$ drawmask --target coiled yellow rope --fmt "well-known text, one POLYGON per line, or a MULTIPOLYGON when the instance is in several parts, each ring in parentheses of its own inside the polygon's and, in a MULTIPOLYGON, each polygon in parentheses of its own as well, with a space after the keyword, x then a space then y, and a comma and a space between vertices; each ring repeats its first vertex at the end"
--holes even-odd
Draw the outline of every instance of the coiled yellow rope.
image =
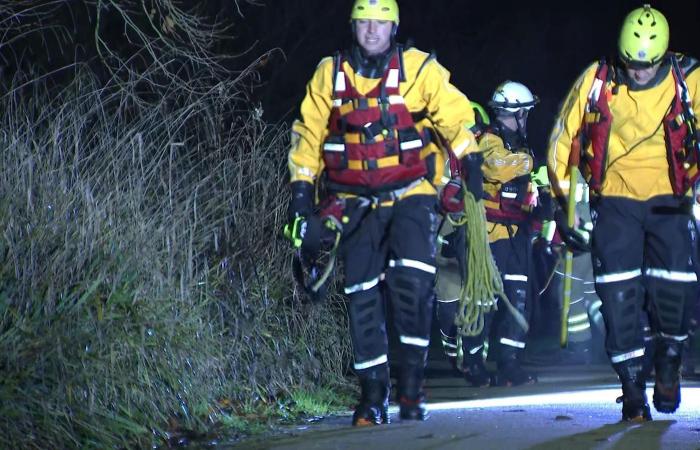
POLYGON ((497 300, 501 299, 517 322, 526 332, 529 328, 528 323, 519 311, 512 306, 504 291, 503 282, 499 271, 493 258, 489 244, 485 209, 481 200, 477 202, 474 196, 463 185, 464 195, 464 215, 458 221, 448 216, 448 220, 455 226, 467 225, 467 262, 466 266, 467 272, 461 289, 458 309, 455 319, 460 345, 462 336, 474 336, 480 334, 483 330, 486 314, 497 309, 497 300))

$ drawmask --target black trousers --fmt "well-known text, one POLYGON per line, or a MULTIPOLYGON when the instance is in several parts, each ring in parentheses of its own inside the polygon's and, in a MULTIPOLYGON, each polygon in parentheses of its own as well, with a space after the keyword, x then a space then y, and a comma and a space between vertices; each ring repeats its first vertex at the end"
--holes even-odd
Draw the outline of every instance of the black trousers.
POLYGON ((378 370, 387 370, 388 346, 386 320, 386 308, 390 307, 400 342, 400 362, 404 368, 423 370, 427 354, 432 316, 436 267, 435 259, 437 226, 437 205, 435 195, 414 195, 396 201, 390 206, 371 205, 365 199, 354 199, 348 201, 344 212, 353 228, 346 231, 341 242, 340 255, 345 271, 344 291, 349 297, 350 330, 354 355, 354 369, 360 378, 367 377, 378 370))
MULTIPOLYGON (((528 282, 530 273, 531 255, 530 233, 527 226, 521 226, 513 236, 508 239, 502 239, 491 243, 491 251, 502 278, 505 292, 512 305, 527 319, 531 308, 528 282)), ((480 357, 480 350, 486 337, 490 336, 489 354, 495 355, 494 359, 500 363, 515 359, 526 346, 526 333, 523 329, 515 320, 504 304, 499 304, 497 311, 489 313, 485 318, 485 324, 483 332, 477 336, 463 338, 463 344, 465 364, 470 357, 480 357)))
POLYGON ((591 209, 594 226, 592 238, 592 254, 596 291, 602 302, 601 311, 606 325, 606 349, 614 366, 630 365, 635 361, 640 361, 644 354, 643 322, 641 315, 646 314, 653 334, 658 338, 678 342, 686 341, 693 308, 697 302, 698 286, 696 271, 696 229, 691 217, 681 209, 681 200, 670 196, 659 196, 645 201, 637 201, 625 198, 603 197, 592 199, 591 209))

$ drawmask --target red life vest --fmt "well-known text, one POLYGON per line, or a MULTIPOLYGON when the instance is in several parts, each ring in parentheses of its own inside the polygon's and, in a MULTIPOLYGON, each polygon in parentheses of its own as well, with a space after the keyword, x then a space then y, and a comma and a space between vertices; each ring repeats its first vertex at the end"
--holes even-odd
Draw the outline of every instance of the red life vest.
MULTIPOLYGON (((611 133, 612 119, 609 103, 612 93, 606 86, 612 78, 609 73, 613 70, 603 59, 599 65, 590 91, 582 125, 575 139, 582 139, 580 168, 593 192, 599 192, 605 177, 608 155, 608 141, 611 133), (589 142, 590 151, 584 150, 589 142)), ((687 152, 684 144, 688 136, 688 128, 683 119, 683 108, 679 86, 684 76, 683 70, 676 73, 672 68, 676 92, 669 113, 664 117, 663 122, 669 167, 669 175, 674 195, 684 195, 693 184, 700 177, 695 156, 692 152, 687 152)), ((672 53, 671 58, 677 58, 672 53)))
POLYGON ((503 224, 515 224, 527 222, 530 214, 533 208, 532 202, 533 196, 529 189, 530 185, 529 180, 529 175, 525 175, 503 184, 498 192, 494 195, 485 194, 484 204, 486 213, 486 217, 489 222, 503 224))
POLYGON ((422 177, 430 177, 433 169, 427 159, 434 151, 429 144, 432 140, 429 128, 415 125, 423 119, 415 120, 398 88, 403 77, 401 48, 399 46, 392 56, 384 73, 377 86, 365 95, 359 94, 342 67, 346 59, 343 55, 336 55, 334 70, 333 104, 328 125, 329 134, 323 145, 323 157, 329 190, 336 192, 345 192, 366 195, 399 189, 422 177))

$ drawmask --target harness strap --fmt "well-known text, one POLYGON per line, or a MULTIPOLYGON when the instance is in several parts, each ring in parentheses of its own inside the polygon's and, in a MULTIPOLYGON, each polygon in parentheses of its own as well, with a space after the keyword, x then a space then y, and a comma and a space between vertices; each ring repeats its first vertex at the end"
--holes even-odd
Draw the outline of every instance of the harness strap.
MULTIPOLYGON (((381 158, 360 160, 347 160, 347 168, 351 170, 374 170, 387 168, 397 166, 401 164, 399 155, 394 155, 381 158)), ((420 153, 421 160, 432 152, 429 148, 423 148, 420 153)))

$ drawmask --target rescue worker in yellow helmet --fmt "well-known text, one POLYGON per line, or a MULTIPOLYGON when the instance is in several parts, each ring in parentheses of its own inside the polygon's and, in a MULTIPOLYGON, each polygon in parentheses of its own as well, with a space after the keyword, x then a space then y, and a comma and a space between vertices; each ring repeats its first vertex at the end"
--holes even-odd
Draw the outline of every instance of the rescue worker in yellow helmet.
MULTIPOLYGON (((492 113, 492 123, 479 137, 479 147, 483 153, 484 199, 489 240, 493 256, 502 278, 505 293, 513 306, 526 317, 530 310, 529 280, 531 269, 531 243, 533 214, 551 206, 551 201, 544 206, 538 206, 538 190, 530 180, 534 170, 534 156, 527 139, 527 119, 530 111, 540 100, 522 83, 507 80, 496 88, 489 103, 492 113)), ((526 333, 506 307, 499 307, 495 313, 491 313, 486 317, 484 329, 480 335, 462 338, 464 359, 463 368, 466 380, 476 387, 489 384, 489 375, 484 366, 482 352, 485 339, 491 338, 489 349, 497 364, 497 372, 490 378, 491 385, 514 386, 537 382, 537 377, 521 368, 520 358, 526 345, 526 333)))
MULTIPOLYGON (((361 397, 351 421, 355 426, 388 423, 388 398, 390 389, 385 308, 390 304, 400 341, 398 385, 399 416, 406 420, 424 420, 427 416, 422 388, 431 325, 434 290, 438 200, 436 167, 443 167, 444 156, 437 144, 438 133, 468 170, 479 172, 476 141, 470 129, 475 119, 468 98, 449 83, 449 72, 436 61, 434 56, 396 43, 399 9, 395 0, 356 0, 352 8, 351 21, 354 40, 352 48, 322 60, 308 84, 298 120, 293 123, 291 146, 288 157, 292 195, 288 217, 292 223, 314 214, 314 209, 339 211, 338 223, 342 225, 342 236, 338 254, 345 270, 344 292, 349 298, 350 333, 354 355, 354 369, 360 381, 361 397), (324 192, 315 192, 320 185, 324 192)), ((480 176, 472 176, 469 181, 471 188, 477 191, 482 187, 480 176)), ((449 205, 449 198, 443 197, 443 203, 449 205)))
MULTIPOLYGON (((601 309, 606 327, 606 351, 621 383, 622 419, 628 421, 643 421, 652 419, 645 392, 645 383, 649 374, 644 363, 644 346, 641 315, 647 314, 655 340, 655 383, 653 401, 656 410, 663 413, 673 413, 681 403, 679 374, 683 344, 688 338, 690 314, 698 295, 698 282, 696 274, 696 232, 689 210, 691 188, 697 180, 697 138, 694 111, 700 111, 700 72, 697 60, 667 51, 669 32, 667 20, 658 10, 645 5, 632 11, 625 17, 619 36, 619 61, 599 61, 588 67, 575 83, 564 103, 551 135, 548 160, 553 190, 566 206, 570 167, 580 165, 591 189, 592 253, 596 292, 602 301, 601 309)), ((557 226, 568 234, 567 225, 560 216, 557 226)))

